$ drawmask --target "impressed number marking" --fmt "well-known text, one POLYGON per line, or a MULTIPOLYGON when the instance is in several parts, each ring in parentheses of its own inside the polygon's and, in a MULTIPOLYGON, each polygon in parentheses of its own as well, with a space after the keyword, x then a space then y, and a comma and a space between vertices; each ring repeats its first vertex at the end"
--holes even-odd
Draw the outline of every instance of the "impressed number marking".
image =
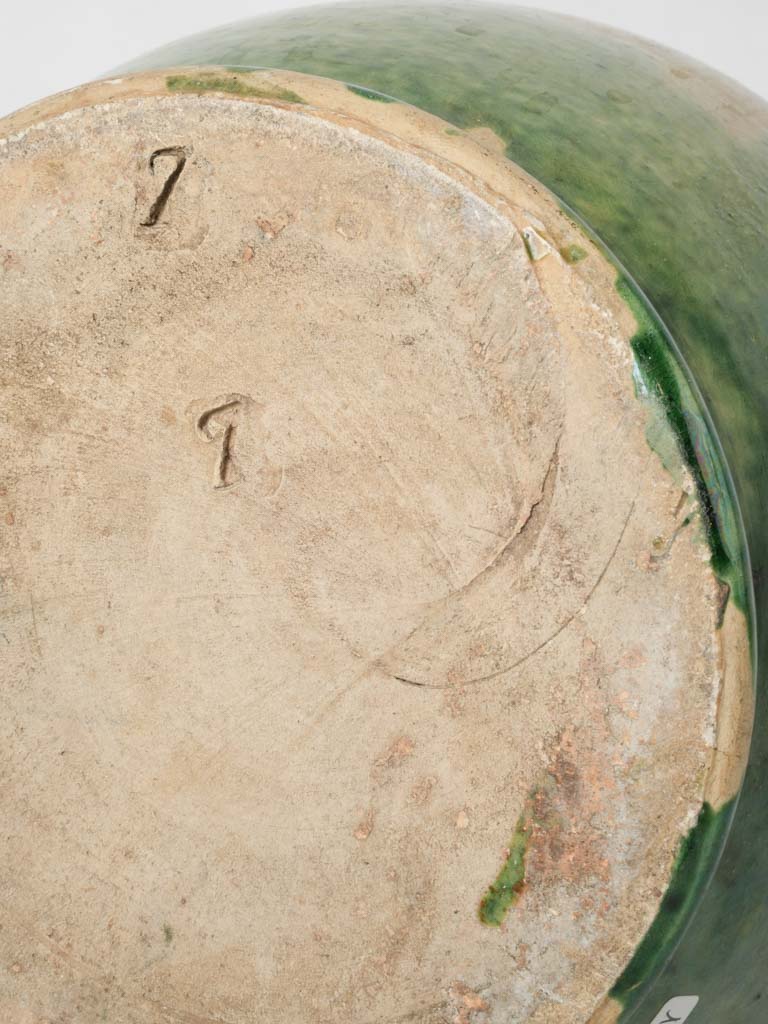
POLYGON ((246 400, 240 395, 230 395, 198 416, 195 422, 195 427, 199 437, 206 442, 219 441, 219 453, 214 467, 213 486, 216 490, 230 487, 241 479, 234 469, 234 443, 239 415, 246 400))
POLYGON ((175 165, 167 177, 159 193, 151 206, 146 219, 141 223, 141 227, 153 227, 158 223, 164 211, 175 186, 185 166, 187 159, 187 155, 184 147, 167 147, 154 150, 149 159, 149 169, 151 174, 155 175, 155 163, 159 158, 170 157, 175 159, 175 165))

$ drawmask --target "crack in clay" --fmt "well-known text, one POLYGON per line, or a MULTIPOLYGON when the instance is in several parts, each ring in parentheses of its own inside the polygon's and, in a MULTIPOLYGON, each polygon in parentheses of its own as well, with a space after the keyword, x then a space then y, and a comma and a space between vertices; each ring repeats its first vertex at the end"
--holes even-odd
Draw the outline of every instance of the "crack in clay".
MULTIPOLYGON (((512 541, 526 531, 530 534, 530 525, 543 501, 547 498, 547 507, 554 491, 555 470, 559 455, 559 447, 563 432, 561 428, 546 470, 538 498, 533 502, 523 522, 513 537, 507 540, 489 564, 459 590, 440 601, 441 607, 452 597, 464 590, 497 562, 509 548, 512 541)), ((431 622, 437 613, 432 616, 428 615, 410 631, 403 640, 399 641, 365 666, 349 683, 336 693, 326 705, 313 718, 306 738, 323 718, 327 716, 348 693, 378 667, 383 669, 383 663, 397 647, 409 640, 418 630, 431 622)), ((407 685, 438 689, 446 689, 431 684, 412 681, 392 674, 384 668, 385 674, 407 685)))
POLYGON ((496 554, 488 565, 465 584, 456 594, 465 591, 477 580, 503 562, 510 551, 512 544, 522 535, 533 519, 542 502, 547 498, 547 512, 554 490, 554 483, 559 462, 559 450, 562 434, 562 429, 555 443, 553 452, 546 470, 538 498, 532 502, 522 522, 496 554))
MULTIPOLYGON (((562 433, 561 429, 545 472, 538 497, 533 501, 522 523, 502 545, 487 565, 482 568, 464 584, 441 599, 429 614, 416 625, 396 646, 403 646, 421 629, 433 622, 441 610, 474 587, 478 582, 504 562, 514 542, 519 539, 530 525, 537 518, 536 514, 546 497, 546 508, 543 519, 545 521, 554 491, 562 433)), ((382 665, 392 652, 391 648, 375 660, 377 664, 382 665)), ((399 681, 416 685, 431 685, 416 682, 393 675, 399 681)))
POLYGON ((182 1024, 230 1024, 230 1022, 224 1018, 198 1015, 192 1012, 179 1009, 158 1001, 147 999, 146 1001, 151 1005, 157 1007, 161 1013, 174 1019, 182 1024))
POLYGON ((406 685, 429 689, 443 690, 474 685, 493 680, 514 670, 535 656, 558 637, 585 609, 602 582, 619 549, 634 511, 637 497, 632 502, 616 543, 604 567, 580 607, 571 615, 547 638, 531 651, 512 664, 485 675, 460 681, 449 685, 444 685, 422 682, 395 675, 391 676, 397 681, 406 685))
MULTIPOLYGON (((25 328, 13 345, 11 477, 30 481, 14 534, 26 557, 9 584, 11 603, 26 602, 31 579, 43 652, 59 647, 62 672, 53 689, 47 660, 14 694, 14 800, 28 820, 14 864, 19 922, 4 930, 5 961, 40 1001, 88 1002, 111 1018, 135 1010, 160 1024, 220 1024, 245 1012, 254 959, 271 954, 275 969, 256 996, 271 1023, 470 1024, 546 1007, 528 982, 543 975, 551 1013, 572 975, 567 1010, 585 1019, 614 978, 599 956, 601 935, 624 963, 663 890, 686 808, 697 809, 710 755, 717 664, 709 568, 687 530, 669 560, 680 572, 646 573, 649 540, 671 534, 678 486, 645 443, 645 411, 635 402, 622 342, 631 327, 611 301, 612 269, 597 252, 585 283, 561 275, 555 255, 539 285, 523 254, 491 269, 497 304, 479 328, 486 245, 469 208, 440 206, 438 189, 411 192, 390 149, 368 165, 363 143, 325 145, 325 111, 368 139, 329 83, 318 85, 316 119, 257 111, 267 205, 254 211, 251 104, 145 95, 144 78, 102 104, 74 133, 38 128, 40 157, 22 152, 11 170, 22 190, 2 212, 14 231, 67 197, 36 189, 56 161, 105 202, 95 222, 87 208, 62 221, 61 245, 20 250, 30 272, 11 278, 10 308, 25 328), (41 964, 26 916, 58 897, 57 879, 33 853, 42 846, 67 869, 76 892, 60 942, 87 951, 110 909, 121 991, 103 994, 91 968, 41 964), (480 899, 499 878, 520 810, 538 814, 528 849, 528 889, 494 932, 477 919, 480 899), (516 662, 588 599, 593 584, 601 588, 580 618, 534 662, 480 689, 423 698, 391 686, 393 672, 445 686, 516 662), (139 228, 175 161, 158 159, 154 179, 145 163, 154 144, 188 141, 190 158, 157 228, 139 228), (150 259, 164 271, 141 302, 112 303, 95 352, 80 352, 96 295, 122 296, 150 259), (68 495, 56 560, 46 559, 46 503, 53 441, 68 495), (242 261, 256 213, 272 232, 280 210, 302 210, 303 225, 242 261), (117 737, 128 777, 130 815, 104 814, 121 765, 99 765, 117 737), (258 402, 209 420, 210 445, 194 429, 195 417, 248 384, 258 402), (209 485, 219 447, 234 458, 214 479, 245 473, 244 487, 220 499, 209 485), (115 267, 79 266, 95 231, 110 237, 115 267), (262 503, 269 481, 266 451, 289 467, 280 504, 262 503), (59 749, 35 751, 36 734, 57 717, 71 723, 59 749), (49 371, 54 382, 30 422, 23 384, 49 371), (68 433, 69 421, 117 436, 124 453, 68 433), (158 864, 172 884, 161 913, 148 884, 158 864), (615 766, 653 731, 653 761, 615 766), (42 791, 46 805, 76 808, 70 823, 34 815, 42 791), (641 479, 644 485, 612 566, 602 572, 641 479), (202 250, 182 248, 202 220, 213 225, 202 250), (60 306, 55 333, 40 327, 50 293, 60 306), (683 641, 667 652, 670 613, 686 628, 683 641), (454 255, 434 281, 419 278, 444 251, 454 255), (713 685, 686 685, 705 658, 713 685), (452 274, 474 264, 476 272, 459 295, 452 274), (151 470, 138 519, 130 498, 151 470), (607 889, 633 896, 629 920, 607 889), (315 407, 337 436, 327 438, 305 406, 315 407), (216 926, 221 907, 234 907, 230 928, 216 926), (150 972, 163 979, 165 992, 146 992, 150 972), (405 648, 396 640, 433 615, 405 648), (320 894, 308 908, 285 892, 320 894), (317 870, 318 846, 338 870, 317 870), (457 949, 452 967, 429 953, 457 949), (441 602, 475 575, 481 577, 446 605, 441 602), (40 302, 29 302, 29 281, 40 281, 40 302), (499 531, 479 540, 468 522, 499 531), (118 699, 133 676, 137 700, 118 699), (549 801, 531 804, 537 778, 549 801), (347 210, 356 234, 335 227, 347 210), (127 407, 141 430, 122 430, 127 407), (221 308, 227 329, 207 330, 221 308), (63 599, 62 586, 95 597, 63 599), (304 939, 292 953, 280 935, 304 939), (157 366, 169 368, 157 395, 157 366), (187 928, 191 905, 202 928, 187 928), (92 272, 91 290, 74 287, 92 272), (431 232, 418 220, 428 206, 431 232), (679 671, 664 671, 670 652, 679 671)), ((499 189, 498 207, 519 220, 521 200, 554 224, 557 207, 529 198, 527 183, 467 152, 455 158, 499 189)), ((387 124, 406 153, 444 149, 407 113, 389 107, 387 124)), ((31 662, 32 613, 22 607, 8 665, 22 678, 31 662)), ((525 881, 524 864, 512 862, 496 889, 503 898, 525 881)), ((723 770, 709 790, 718 795, 738 772, 723 770)), ((736 706, 731 717, 741 729, 752 708, 736 706)), ((488 920, 504 908, 485 901, 488 920)))

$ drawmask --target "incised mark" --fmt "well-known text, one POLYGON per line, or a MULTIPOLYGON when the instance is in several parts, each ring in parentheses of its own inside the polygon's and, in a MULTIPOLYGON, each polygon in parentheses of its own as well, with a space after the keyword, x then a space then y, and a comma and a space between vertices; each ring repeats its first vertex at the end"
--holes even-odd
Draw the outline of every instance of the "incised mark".
POLYGON ((198 434, 207 443, 220 438, 220 450, 214 467, 213 484, 214 489, 226 489, 238 482, 240 476, 236 474, 233 464, 233 449, 237 420, 244 403, 248 401, 244 396, 232 394, 226 397, 217 404, 205 411, 196 418, 195 427, 198 434))
POLYGON ((187 152, 183 147, 174 146, 157 149, 149 157, 149 171, 154 175, 156 162, 159 158, 170 157, 175 159, 175 166, 166 179, 159 194, 153 203, 146 219, 141 223, 141 227, 153 227, 157 224, 165 209, 177 182, 185 166, 187 159, 187 152))
MULTIPOLYGON (((600 573, 578 609, 567 617, 554 631, 532 650, 513 663, 487 674, 462 680, 449 685, 459 688, 487 682, 500 677, 517 668, 535 656, 556 639, 586 608, 605 577, 619 550, 633 513, 636 502, 636 497, 632 502, 615 545, 600 573)), ((447 689, 448 685, 422 682, 396 675, 392 677, 403 684, 431 689, 447 689)))

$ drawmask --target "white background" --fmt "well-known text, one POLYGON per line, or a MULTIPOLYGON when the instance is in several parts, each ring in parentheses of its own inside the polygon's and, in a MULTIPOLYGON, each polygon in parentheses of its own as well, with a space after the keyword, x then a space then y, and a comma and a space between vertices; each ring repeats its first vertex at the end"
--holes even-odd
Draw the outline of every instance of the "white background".
MULTIPOLYGON (((99 76, 147 50, 216 25, 282 9, 308 5, 305 0, 140 0, 0 0, 0 41, 0 116, 35 100, 99 76)), ((768 0, 540 0, 528 0, 527 6, 562 12, 623 28, 678 49, 726 73, 768 99, 768 0)))

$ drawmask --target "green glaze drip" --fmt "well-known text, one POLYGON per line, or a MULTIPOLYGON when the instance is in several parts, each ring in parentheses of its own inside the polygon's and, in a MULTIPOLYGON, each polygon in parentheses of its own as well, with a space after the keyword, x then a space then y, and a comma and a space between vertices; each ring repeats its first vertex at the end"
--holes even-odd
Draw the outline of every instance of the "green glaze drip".
POLYGON ((166 87, 171 91, 199 93, 206 92, 224 92, 244 97, 253 97, 265 99, 275 99, 295 103, 305 103, 303 99, 294 92, 277 86, 271 87, 258 86, 246 83, 239 76, 234 75, 226 77, 214 74, 204 74, 197 76, 177 74, 166 78, 166 87))
POLYGON ((397 102, 394 98, 375 91, 358 86, 348 84, 347 88, 355 94, 371 100, 386 103, 390 103, 397 102))
POLYGON ((580 246, 575 244, 571 244, 560 249, 560 254, 565 261, 570 264, 575 264, 587 258, 588 254, 586 250, 580 246))
POLYGON ((648 395, 659 405, 672 432, 679 451, 694 480, 701 508, 713 570, 718 578, 727 585, 736 605, 742 612, 746 612, 747 594, 742 564, 739 526, 729 487, 720 467, 720 461, 708 429, 697 407, 697 403, 679 364, 671 351, 663 330, 639 293, 626 277, 620 275, 615 286, 633 314, 639 328, 631 341, 638 372, 648 395))
POLYGON ((524 813, 518 821, 515 831, 509 846, 509 853, 505 862, 495 881, 490 887, 480 903, 479 918, 483 924, 496 927, 500 926, 510 908, 517 902, 525 881, 525 858, 530 838, 531 823, 524 813))
POLYGON ((731 804, 726 804, 717 812, 705 802, 694 826, 681 842, 674 865, 670 882, 654 921, 633 956, 609 994, 626 1007, 631 995, 654 975, 679 939, 699 898, 717 858, 731 814, 731 804))
POLYGON ((166 944, 170 944, 172 942, 174 935, 172 927, 167 923, 163 925, 164 941, 165 939, 166 944))

